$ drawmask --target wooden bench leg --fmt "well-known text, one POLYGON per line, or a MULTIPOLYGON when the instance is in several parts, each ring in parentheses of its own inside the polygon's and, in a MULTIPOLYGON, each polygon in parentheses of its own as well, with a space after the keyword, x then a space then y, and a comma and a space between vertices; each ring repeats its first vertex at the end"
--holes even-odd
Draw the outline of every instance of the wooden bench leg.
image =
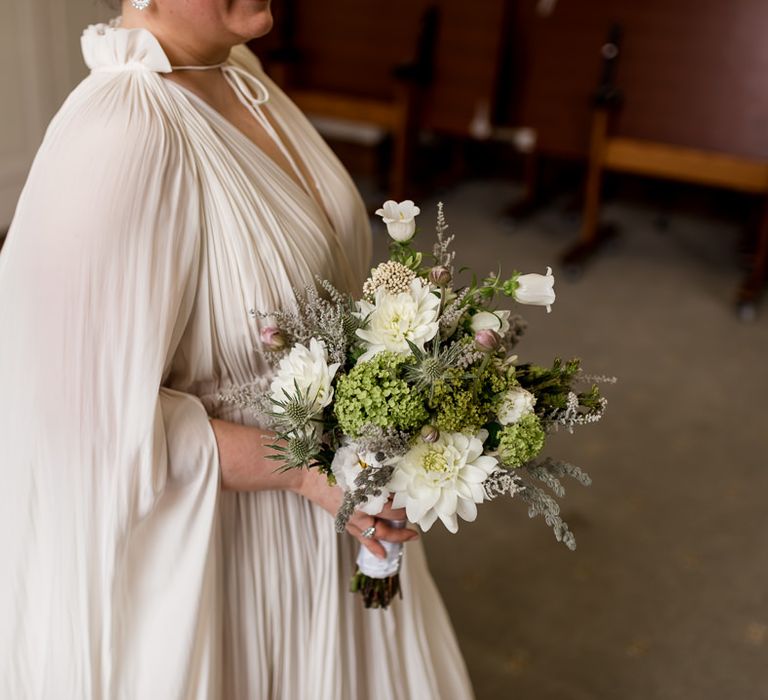
POLYGON ((591 257, 608 237, 607 232, 600 229, 599 222, 603 173, 603 157, 607 134, 607 126, 608 114, 605 110, 597 110, 593 118, 590 155, 585 191, 584 209, 579 239, 578 243, 566 252, 562 257, 563 264, 572 269, 578 269, 591 257))
POLYGON ((739 315, 745 320, 752 320, 756 314, 756 305, 765 283, 768 270, 768 200, 766 200, 760 222, 755 250, 752 257, 751 268, 738 293, 737 304, 739 315))

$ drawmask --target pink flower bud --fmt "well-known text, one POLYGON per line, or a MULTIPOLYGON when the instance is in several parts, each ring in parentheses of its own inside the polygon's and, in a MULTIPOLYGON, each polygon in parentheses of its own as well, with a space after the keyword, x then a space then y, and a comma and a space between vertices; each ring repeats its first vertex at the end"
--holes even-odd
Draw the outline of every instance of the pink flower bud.
POLYGON ((493 352, 498 348, 501 341, 500 335, 494 331, 489 329, 483 329, 475 332, 475 344, 478 349, 484 352, 493 352))
POLYGON ((279 328, 270 326, 262 329, 260 333, 260 336, 262 343, 266 349, 274 351, 282 350, 286 345, 286 341, 284 336, 279 328))
POLYGON ((447 286, 451 281, 451 274, 449 269, 444 266, 434 266, 429 273, 429 280, 435 285, 440 287, 447 286))

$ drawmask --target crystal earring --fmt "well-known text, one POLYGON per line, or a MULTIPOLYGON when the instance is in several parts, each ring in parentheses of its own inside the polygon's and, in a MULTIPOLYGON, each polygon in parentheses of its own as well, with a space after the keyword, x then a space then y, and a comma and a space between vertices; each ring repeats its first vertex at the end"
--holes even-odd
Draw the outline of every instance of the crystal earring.
POLYGON ((151 4, 151 0, 131 0, 131 4, 135 9, 140 10, 144 10, 148 8, 151 4))

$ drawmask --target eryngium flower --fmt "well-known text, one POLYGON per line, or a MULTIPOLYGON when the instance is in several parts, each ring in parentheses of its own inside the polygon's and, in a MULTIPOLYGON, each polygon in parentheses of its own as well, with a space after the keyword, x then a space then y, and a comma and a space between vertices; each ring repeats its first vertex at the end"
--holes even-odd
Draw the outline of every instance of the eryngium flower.
POLYGON ((499 438, 498 452, 500 461, 506 468, 518 468, 538 455, 544 444, 545 434, 538 417, 534 414, 528 414, 520 419, 517 423, 505 426, 498 434, 499 438))
POLYGON ((483 483, 498 465, 496 458, 483 454, 483 443, 489 434, 483 430, 477 433, 442 433, 434 443, 428 443, 421 439, 397 462, 389 487, 394 494, 393 507, 406 507, 407 518, 412 522, 418 523, 423 530, 428 530, 438 517, 453 534, 458 530, 457 515, 467 521, 474 521, 477 514, 476 504, 486 499, 483 483))
POLYGON ((357 329, 356 334, 363 342, 366 350, 357 362, 363 362, 382 352, 387 351, 400 354, 410 354, 409 341, 423 351, 424 344, 435 336, 438 330, 438 319, 440 300, 422 280, 414 279, 410 284, 408 293, 391 294, 383 288, 377 289, 374 305, 362 299, 358 304, 358 316, 363 319, 367 318, 366 328, 357 329))

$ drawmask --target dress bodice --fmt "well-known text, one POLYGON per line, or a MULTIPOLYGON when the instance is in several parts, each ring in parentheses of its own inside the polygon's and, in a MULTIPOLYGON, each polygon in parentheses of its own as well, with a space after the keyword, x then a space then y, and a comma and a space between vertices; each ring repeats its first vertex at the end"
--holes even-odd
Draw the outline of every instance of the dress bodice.
MULTIPOLYGON (((198 190, 188 193, 200 201, 200 265, 194 301, 177 348, 169 359, 166 385, 201 397, 211 413, 219 413, 215 397, 224 385, 246 383, 267 375, 269 371, 260 352, 259 321, 251 312, 288 308, 295 303, 294 292, 319 278, 327 279, 340 288, 356 292, 365 275, 370 249, 368 216, 356 188, 343 167, 304 116, 263 72, 258 60, 245 46, 234 48, 227 63, 254 76, 268 87, 269 101, 263 106, 299 155, 322 200, 318 202, 247 137, 200 98, 170 80, 161 81, 173 108, 159 118, 172 119, 177 112, 196 168, 198 190)), ((173 70, 156 37, 144 30, 98 25, 85 32, 82 45, 87 62, 95 73, 122 71, 149 72, 160 76, 173 70)))

